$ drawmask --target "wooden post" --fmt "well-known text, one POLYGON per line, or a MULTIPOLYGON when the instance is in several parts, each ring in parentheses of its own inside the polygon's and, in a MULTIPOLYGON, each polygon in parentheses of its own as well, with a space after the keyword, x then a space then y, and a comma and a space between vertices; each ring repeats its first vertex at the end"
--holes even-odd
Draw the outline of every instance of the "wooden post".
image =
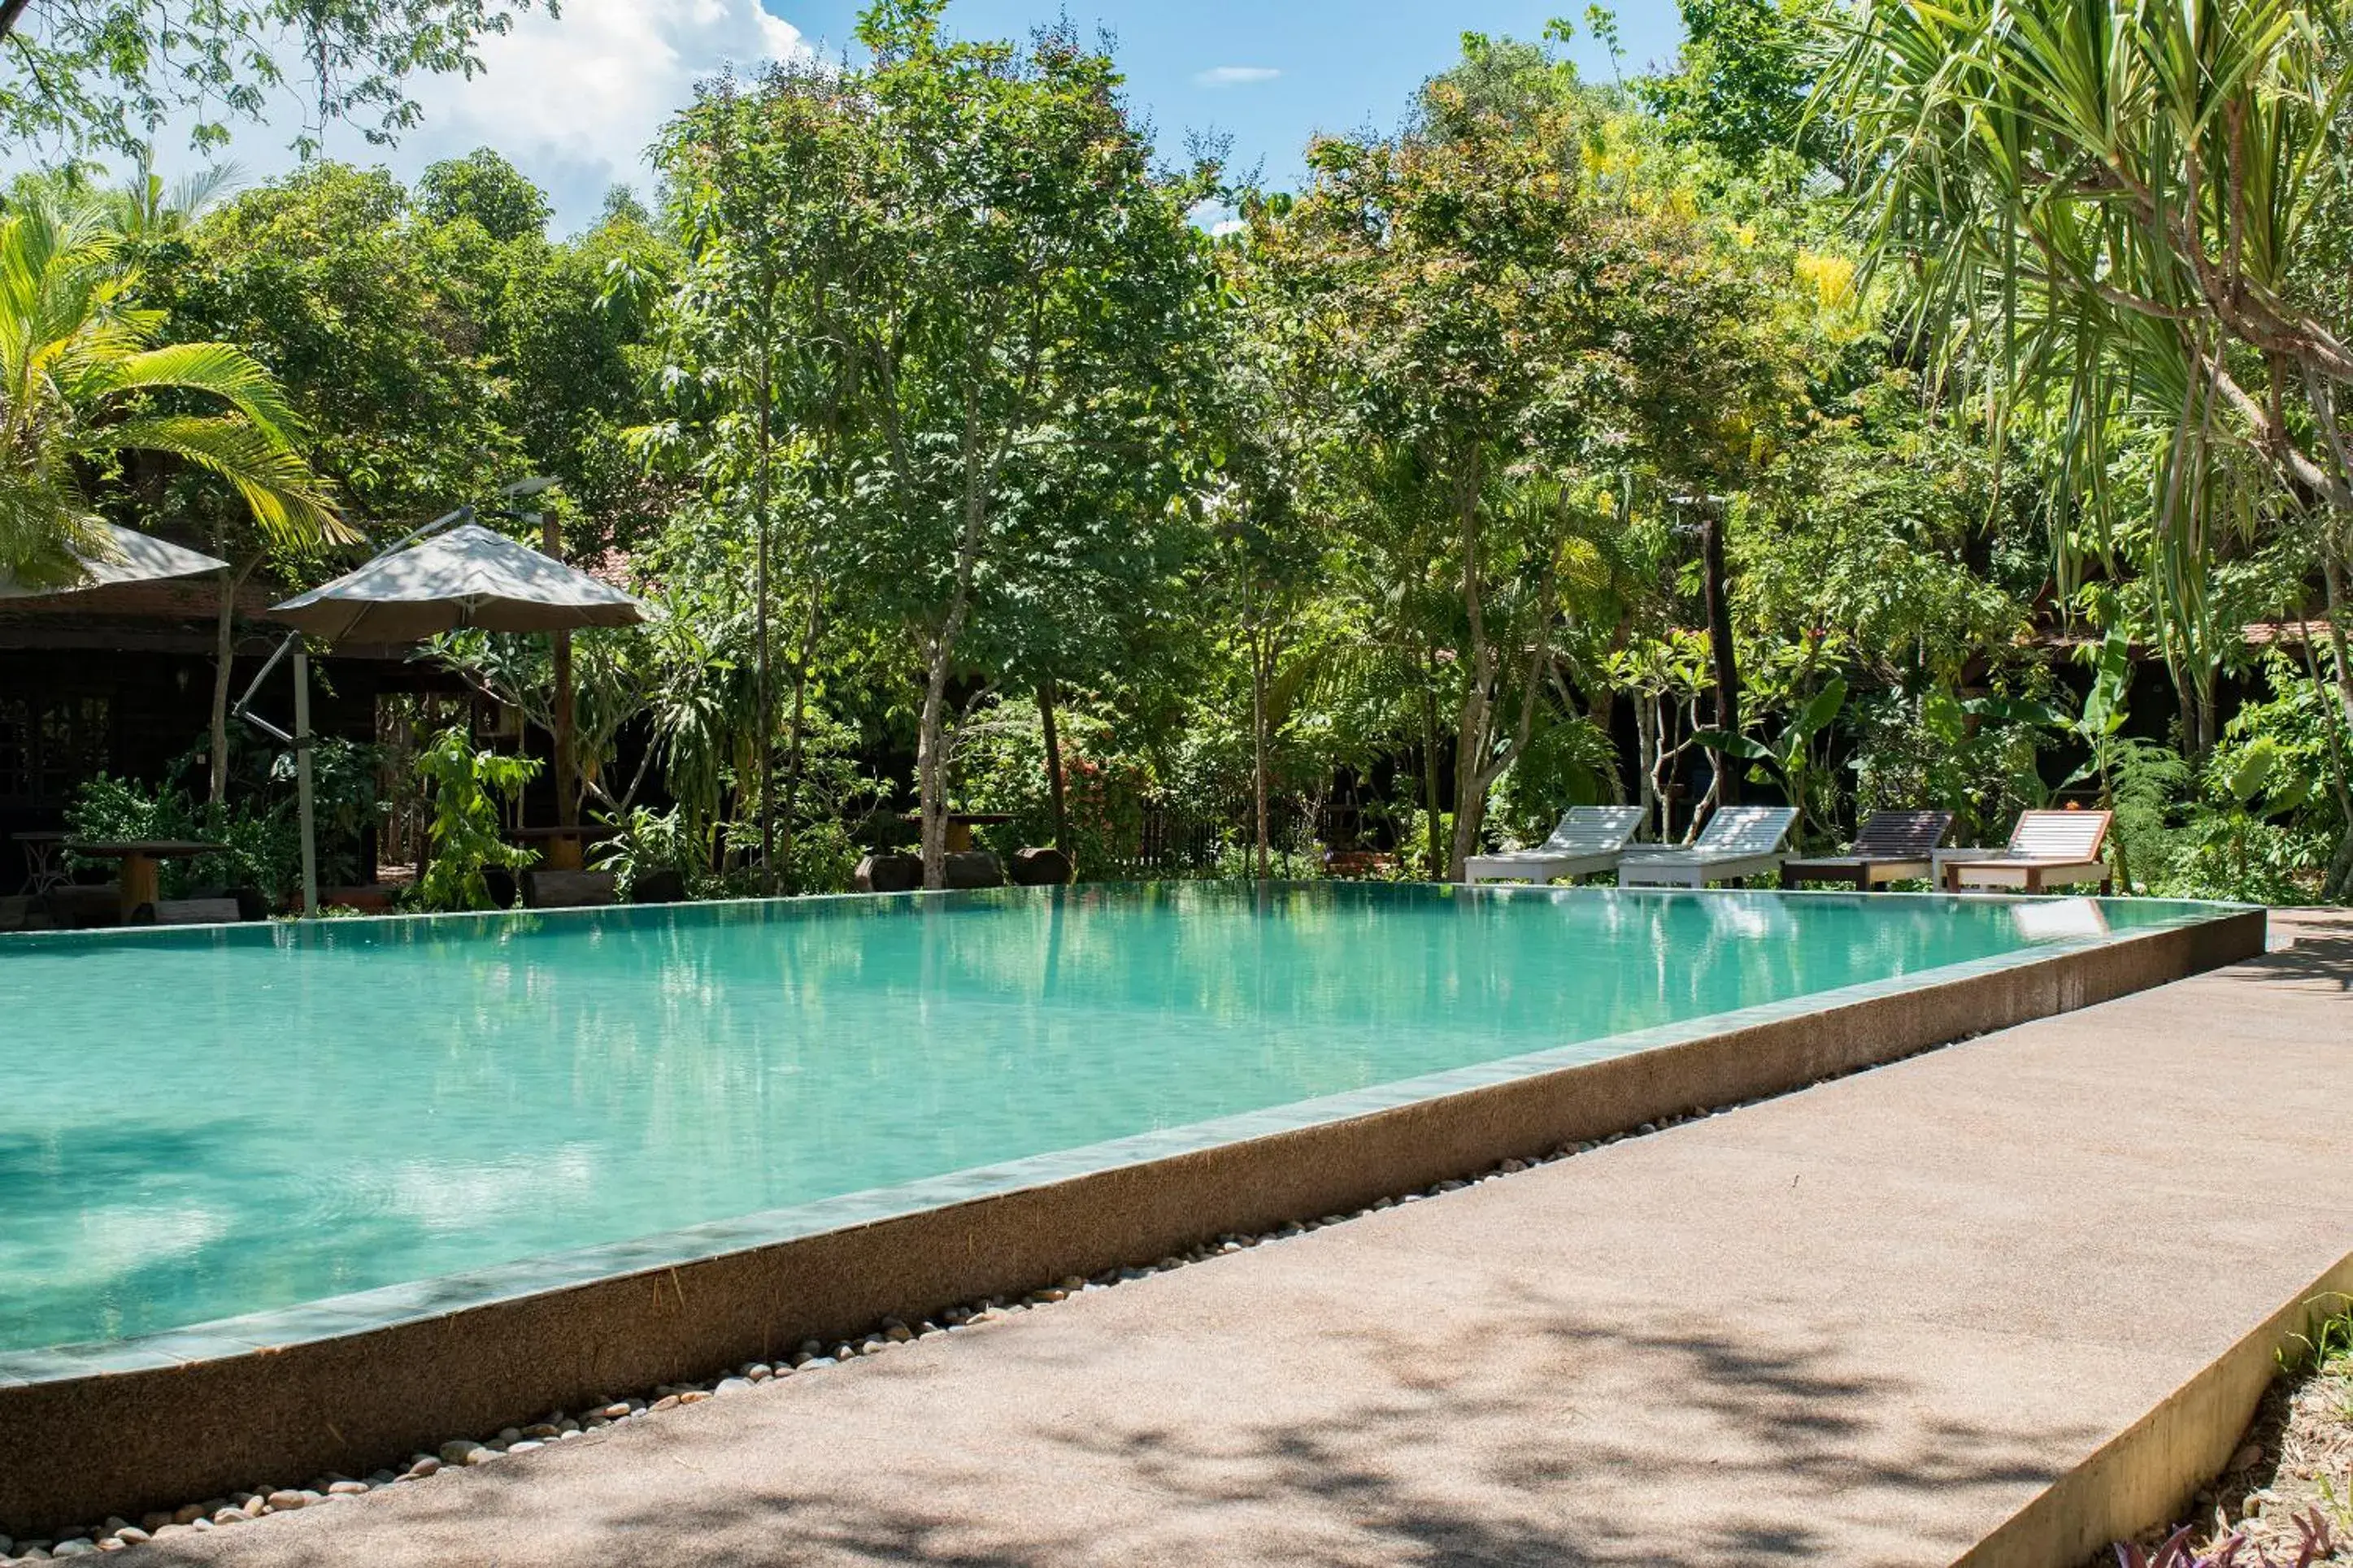
POLYGON ((316 918, 319 907, 312 751, 313 742, 311 722, 311 681, 307 652, 298 645, 292 658, 294 689, 294 745, 296 755, 299 829, 301 837, 303 914, 307 918, 316 918))
POLYGON ((1055 684, 1050 677, 1039 684, 1038 695, 1041 718, 1043 747, 1049 779, 1051 805, 1054 847, 1070 854, 1064 765, 1060 751, 1055 684))
MULTIPOLYGON (((566 628, 553 632, 554 693, 553 702, 554 766, 558 827, 577 830, 578 796, 575 756, 575 721, 571 632, 566 628)), ((551 869, 576 870, 581 868, 580 842, 576 831, 551 839, 546 858, 551 869)), ((543 515, 543 549, 550 557, 562 560, 560 521, 552 510, 543 515)))
POLYGON ((120 857, 119 902, 124 923, 129 923, 132 915, 142 904, 155 905, 160 900, 159 861, 144 854, 129 853, 120 857))

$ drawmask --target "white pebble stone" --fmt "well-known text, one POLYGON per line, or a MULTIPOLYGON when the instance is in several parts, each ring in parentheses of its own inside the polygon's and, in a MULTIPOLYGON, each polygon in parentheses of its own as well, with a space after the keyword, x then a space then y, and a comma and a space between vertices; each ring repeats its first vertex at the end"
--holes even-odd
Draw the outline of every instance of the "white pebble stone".
POLYGON ((754 1387, 754 1384, 749 1380, 741 1377, 725 1379, 721 1382, 713 1392, 715 1396, 726 1396, 748 1391, 754 1387))

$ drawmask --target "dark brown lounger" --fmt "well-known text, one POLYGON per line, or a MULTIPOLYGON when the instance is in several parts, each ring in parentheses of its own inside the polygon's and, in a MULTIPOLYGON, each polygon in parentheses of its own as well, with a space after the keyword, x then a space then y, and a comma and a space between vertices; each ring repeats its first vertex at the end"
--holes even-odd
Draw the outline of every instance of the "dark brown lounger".
POLYGON ((1933 852, 1942 844, 1955 820, 1953 812, 1930 810, 1874 811, 1861 826, 1846 855, 1788 861, 1780 868, 1783 883, 1790 886, 1808 881, 1846 883, 1862 892, 1905 879, 1934 879, 1933 852))

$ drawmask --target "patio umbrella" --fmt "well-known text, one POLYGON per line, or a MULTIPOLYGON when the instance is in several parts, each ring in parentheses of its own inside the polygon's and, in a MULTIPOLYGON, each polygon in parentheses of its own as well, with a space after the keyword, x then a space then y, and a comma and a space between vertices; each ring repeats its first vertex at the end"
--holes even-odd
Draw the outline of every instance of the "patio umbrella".
MULTIPOLYGON (((556 634, 556 743, 560 816, 570 826, 569 775, 572 745, 568 632, 578 627, 630 626, 651 618, 651 607, 627 593, 479 524, 468 521, 426 537, 423 542, 395 549, 345 575, 276 605, 268 614, 322 640, 410 641, 457 629, 556 634)), ((305 913, 316 912, 315 840, 311 805, 307 657, 294 650, 296 698, 294 735, 303 850, 305 913)), ((551 481, 538 480, 507 489, 510 496, 534 493, 551 481)))
POLYGON ((106 547, 101 551, 72 552, 84 569, 81 582, 46 587, 26 585, 4 568, 0 568, 0 599, 40 597, 79 592, 98 587, 190 576, 227 570, 229 563, 114 523, 99 522, 106 547))
POLYGON ((409 641, 463 627, 504 632, 535 632, 638 624, 650 617, 649 606, 627 593, 479 524, 470 522, 388 555, 273 607, 269 615, 324 640, 409 641))

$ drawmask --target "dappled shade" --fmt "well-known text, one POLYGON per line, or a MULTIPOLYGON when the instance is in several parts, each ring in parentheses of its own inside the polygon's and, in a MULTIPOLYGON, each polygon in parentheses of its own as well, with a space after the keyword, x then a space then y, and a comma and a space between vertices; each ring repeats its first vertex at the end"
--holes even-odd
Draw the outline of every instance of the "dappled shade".
POLYGON ((455 629, 530 632, 638 624, 651 617, 649 606, 626 592, 478 524, 470 523, 379 560, 273 607, 270 616, 329 641, 357 639, 377 642, 415 640, 455 629))
POLYGON ((39 597, 79 592, 97 587, 186 577, 228 569, 225 562, 109 521, 96 524, 107 545, 106 551, 73 552, 82 566, 82 579, 69 584, 35 586, 22 583, 4 566, 0 566, 0 599, 39 597))

